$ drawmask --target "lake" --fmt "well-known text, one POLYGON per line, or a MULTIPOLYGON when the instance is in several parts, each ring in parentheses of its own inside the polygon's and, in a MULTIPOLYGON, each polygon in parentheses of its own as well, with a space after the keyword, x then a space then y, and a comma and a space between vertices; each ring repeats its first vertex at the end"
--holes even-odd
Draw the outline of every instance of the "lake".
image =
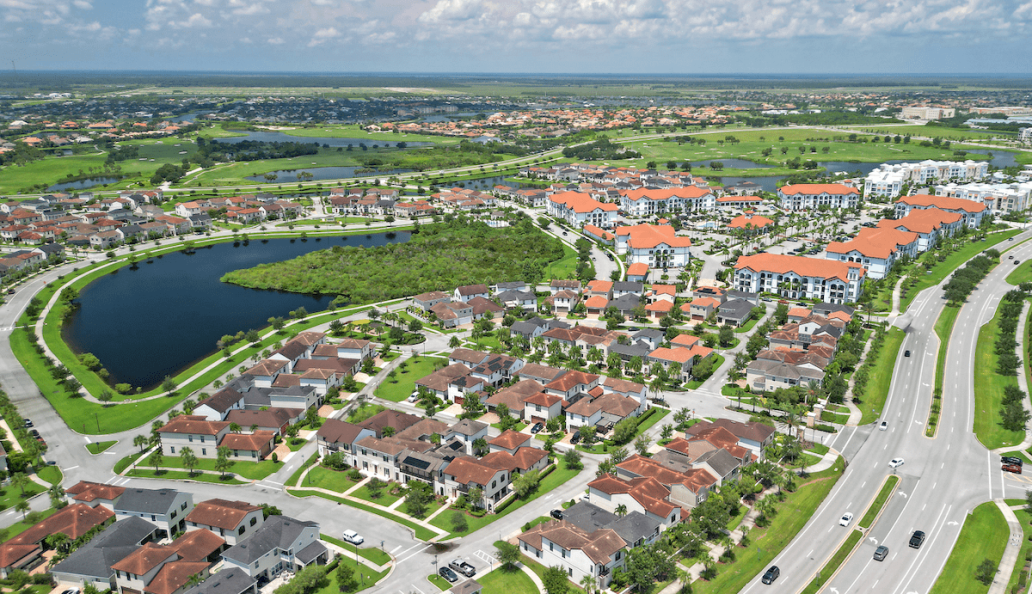
MULTIPOLYGON (((282 183, 296 181, 298 172, 306 171, 312 174, 311 180, 330 180, 377 175, 384 176, 389 176, 394 174, 411 172, 411 169, 401 169, 379 170, 372 172, 367 170, 356 174, 356 170, 366 168, 350 166, 330 166, 324 167, 301 168, 293 170, 280 170, 269 172, 279 177, 274 181, 282 183)), ((249 180, 267 183, 264 174, 246 177, 249 180)))
POLYGON ((976 153, 986 155, 991 154, 994 156, 989 161, 991 165, 1000 168, 1018 166, 1015 153, 999 150, 968 149, 964 148, 963 150, 968 153, 976 153))
POLYGON ((706 167, 711 167, 711 163, 716 162, 722 163, 724 168, 729 169, 746 169, 769 168, 773 167, 772 165, 762 164, 743 159, 732 158, 722 159, 718 158, 706 161, 692 162, 693 167, 699 166, 706 167))
POLYGON ((343 245, 368 247, 409 241, 409 232, 395 232, 390 239, 386 233, 301 239, 252 240, 248 245, 224 243, 198 249, 191 255, 178 252, 138 263, 136 269, 126 267, 98 279, 83 289, 78 300, 81 306, 64 328, 63 337, 76 353, 93 352, 110 373, 113 383, 128 383, 146 390, 214 352, 218 340, 224 335, 264 327, 271 316, 283 316, 302 306, 311 313, 325 309, 333 297, 250 289, 220 282, 220 278, 229 271, 293 258, 312 251, 343 245))
POLYGON ((214 139, 219 142, 233 144, 245 141, 278 142, 288 142, 327 145, 331 147, 346 147, 350 145, 357 149, 364 143, 368 148, 379 147, 395 147, 400 142, 404 142, 409 147, 430 146, 434 143, 427 142, 405 141, 404 139, 397 141, 375 140, 368 138, 341 138, 292 136, 283 132, 265 131, 257 132, 251 131, 242 136, 214 139))
POLYGON ((116 177, 95 177, 69 182, 57 183, 47 188, 46 192, 60 192, 68 190, 80 190, 100 185, 104 185, 116 182, 120 179, 116 177))

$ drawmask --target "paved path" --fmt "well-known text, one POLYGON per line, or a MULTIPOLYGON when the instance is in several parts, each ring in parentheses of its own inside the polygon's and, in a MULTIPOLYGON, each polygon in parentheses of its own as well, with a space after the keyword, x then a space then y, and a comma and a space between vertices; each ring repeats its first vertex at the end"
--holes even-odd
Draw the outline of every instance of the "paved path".
POLYGON ((1013 510, 1001 499, 995 499, 994 501, 1006 519, 1010 530, 1010 535, 995 577, 988 590, 988 594, 1005 594, 1010 577, 1017 564, 1023 538, 1023 532, 1020 524, 1013 510))

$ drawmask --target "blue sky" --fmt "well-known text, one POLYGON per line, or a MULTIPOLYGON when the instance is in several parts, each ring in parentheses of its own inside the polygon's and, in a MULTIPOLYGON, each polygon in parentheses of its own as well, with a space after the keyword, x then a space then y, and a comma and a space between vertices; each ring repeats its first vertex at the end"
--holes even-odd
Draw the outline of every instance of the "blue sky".
POLYGON ((13 58, 19 70, 176 70, 365 72, 634 73, 1029 73, 1032 69, 1032 0, 293 0, 0 0, 0 53, 5 71, 13 58))

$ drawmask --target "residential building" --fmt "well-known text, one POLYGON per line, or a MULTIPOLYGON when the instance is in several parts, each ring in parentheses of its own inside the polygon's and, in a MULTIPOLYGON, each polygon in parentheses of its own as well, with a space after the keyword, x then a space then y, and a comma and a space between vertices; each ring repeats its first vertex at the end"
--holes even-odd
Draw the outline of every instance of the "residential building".
POLYGON ((172 457, 180 455, 185 447, 189 447, 198 458, 216 458, 219 443, 229 432, 230 423, 226 421, 208 421, 205 416, 195 415, 179 415, 158 429, 161 439, 161 447, 164 455, 172 457))
POLYGON ((1008 183, 977 183, 957 184, 953 183, 935 186, 935 195, 976 201, 985 204, 992 214, 1006 214, 1014 212, 1023 212, 1030 207, 1030 194, 1032 194, 1032 181, 1008 183))
POLYGON ((641 224, 640 225, 619 227, 616 231, 616 250, 618 255, 627 255, 628 264, 644 264, 654 268, 681 268, 687 266, 690 260, 690 250, 691 242, 688 237, 679 237, 672 226, 641 224))
POLYGON ((262 507, 245 502, 220 499, 213 499, 199 502, 186 517, 186 532, 203 529, 207 530, 221 537, 231 546, 248 537, 265 523, 262 507))
POLYGON ((83 589, 88 584, 102 591, 115 588, 115 574, 111 566, 120 561, 146 543, 156 539, 158 529, 151 523, 136 517, 130 517, 118 521, 109 526, 84 545, 77 549, 52 568, 51 573, 55 581, 61 584, 74 584, 83 589))
POLYGON ((855 238, 846 242, 830 242, 825 249, 826 259, 860 263, 867 271, 868 276, 873 279, 880 279, 888 275, 895 263, 903 258, 917 258, 919 249, 919 238, 918 234, 893 228, 881 227, 870 228, 866 227, 860 229, 855 238))
POLYGON ((613 223, 611 218, 619 209, 618 205, 600 202, 588 194, 577 192, 559 192, 548 197, 547 210, 549 215, 563 220, 571 226, 578 228, 588 225, 604 229, 612 228, 613 223))
POLYGON ((934 208, 945 212, 962 215, 965 226, 973 228, 980 227, 987 210, 986 205, 982 202, 945 196, 937 196, 926 194, 917 194, 901 197, 895 204, 895 218, 900 219, 905 217, 915 210, 922 210, 934 208))
POLYGON ((138 517, 153 523, 166 535, 171 535, 185 530, 185 517, 193 506, 192 494, 171 489, 156 489, 128 488, 121 496, 115 504, 114 511, 118 519, 129 517, 138 517))
POLYGON ((740 256, 735 265, 734 288, 739 291, 775 293, 791 299, 816 299, 832 303, 849 303, 858 301, 862 292, 866 271, 861 264, 794 256, 770 254, 740 256))
POLYGON ((299 520, 281 515, 273 515, 247 538, 222 553, 225 569, 236 568, 259 581, 271 580, 284 570, 298 571, 313 563, 323 565, 329 561, 331 554, 320 541, 319 523, 299 520))
POLYGON ((860 192, 854 188, 841 184, 833 183, 831 184, 801 184, 787 185, 779 188, 777 192, 781 208, 788 210, 809 210, 824 207, 835 209, 854 209, 859 205, 860 192))

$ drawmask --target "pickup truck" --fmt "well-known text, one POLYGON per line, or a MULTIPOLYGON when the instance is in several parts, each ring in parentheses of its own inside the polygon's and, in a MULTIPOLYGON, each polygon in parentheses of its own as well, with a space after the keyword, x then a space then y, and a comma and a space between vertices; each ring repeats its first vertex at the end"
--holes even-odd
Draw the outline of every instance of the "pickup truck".
POLYGON ((473 577, 476 573, 476 569, 471 564, 459 559, 454 559, 449 563, 449 567, 455 571, 467 577, 473 577))

